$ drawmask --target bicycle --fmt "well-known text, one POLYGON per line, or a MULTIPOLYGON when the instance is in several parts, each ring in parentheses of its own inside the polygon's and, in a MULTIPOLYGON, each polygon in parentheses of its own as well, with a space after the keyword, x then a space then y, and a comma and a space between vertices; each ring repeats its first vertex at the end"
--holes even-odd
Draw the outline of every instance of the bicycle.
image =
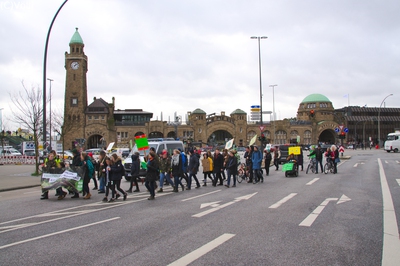
POLYGON ((315 173, 316 171, 317 163, 316 165, 316 160, 315 158, 311 158, 309 163, 307 167, 306 173, 307 175, 310 169, 312 173, 315 173))
POLYGON ((330 172, 330 173, 334 173, 334 165, 332 160, 327 160, 327 161, 324 166, 324 173, 327 174, 330 172))
POLYGON ((243 163, 241 163, 238 170, 237 182, 240 183, 243 181, 247 181, 249 180, 249 176, 250 174, 248 170, 246 165, 243 163))

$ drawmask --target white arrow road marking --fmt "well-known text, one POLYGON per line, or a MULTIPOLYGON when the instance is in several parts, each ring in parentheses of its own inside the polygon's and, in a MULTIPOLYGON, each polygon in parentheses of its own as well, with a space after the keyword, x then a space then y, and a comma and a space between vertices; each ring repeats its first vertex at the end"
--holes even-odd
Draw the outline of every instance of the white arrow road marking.
POLYGON ((307 226, 307 227, 311 226, 316 219, 323 210, 331 200, 332 201, 338 200, 338 198, 327 198, 309 215, 298 225, 301 226, 307 226))
POLYGON ((398 165, 400 163, 397 159, 396 162, 398 165))
POLYGON ((269 207, 271 209, 275 209, 279 207, 284 203, 291 199, 292 198, 298 194, 296 193, 292 193, 290 194, 282 199, 282 200, 279 201, 269 207))
POLYGON ((339 200, 338 200, 337 204, 340 204, 351 200, 351 199, 347 197, 347 196, 343 194, 339 200))
POLYGON ((198 218, 204 216, 208 214, 216 211, 226 207, 242 200, 246 200, 251 198, 253 196, 257 194, 259 192, 254 192, 256 193, 246 195, 241 197, 235 198, 236 199, 232 201, 218 206, 214 207, 213 208, 202 212, 194 215, 192 215, 192 217, 196 217, 198 218))
POLYGON ((321 178, 314 178, 314 179, 307 183, 306 185, 311 185, 320 179, 321 178))
POLYGON ((400 187, 400 179, 396 179, 396 180, 398 183, 400 187))
POLYGON ((220 205, 221 204, 217 204, 221 201, 216 201, 218 202, 205 203, 201 204, 200 209, 210 206, 212 207, 216 207, 220 205))
POLYGON ((236 235, 234 234, 224 234, 219 237, 208 243, 197 249, 193 251, 181 258, 175 261, 168 265, 169 266, 181 266, 188 265, 199 258, 217 247, 230 239, 236 235))
POLYGON ((358 165, 358 163, 357 163, 352 167, 357 167, 358 165))
POLYGON ((215 192, 219 192, 222 190, 218 190, 214 191, 207 193, 196 196, 190 198, 184 199, 181 201, 186 201, 194 199, 201 197, 206 196, 210 194, 217 193, 215 192))
POLYGON ((389 161, 385 160, 385 163, 388 164, 388 162, 389 161))

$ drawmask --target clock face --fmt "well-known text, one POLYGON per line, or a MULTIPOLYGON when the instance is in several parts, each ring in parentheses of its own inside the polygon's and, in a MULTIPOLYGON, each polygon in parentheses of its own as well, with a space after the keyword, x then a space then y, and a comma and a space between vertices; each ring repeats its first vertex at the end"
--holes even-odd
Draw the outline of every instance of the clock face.
POLYGON ((75 70, 79 68, 79 63, 77 62, 72 62, 71 64, 71 68, 75 70))

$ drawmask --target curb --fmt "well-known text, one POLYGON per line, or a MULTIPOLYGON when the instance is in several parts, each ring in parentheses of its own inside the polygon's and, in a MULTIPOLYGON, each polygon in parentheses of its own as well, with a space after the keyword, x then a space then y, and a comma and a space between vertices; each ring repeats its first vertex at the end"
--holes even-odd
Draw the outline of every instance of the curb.
POLYGON ((40 186, 40 185, 41 184, 37 185, 23 186, 17 187, 2 189, 0 189, 0 193, 3 192, 11 191, 16 190, 29 188, 36 187, 40 186))

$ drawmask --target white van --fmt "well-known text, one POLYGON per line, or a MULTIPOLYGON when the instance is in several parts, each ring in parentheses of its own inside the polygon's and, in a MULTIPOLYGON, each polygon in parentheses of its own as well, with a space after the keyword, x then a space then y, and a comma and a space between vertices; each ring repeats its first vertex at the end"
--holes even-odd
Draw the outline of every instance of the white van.
MULTIPOLYGON (((149 147, 149 149, 139 151, 136 145, 133 147, 129 155, 125 160, 124 162, 125 172, 125 179, 129 181, 131 177, 130 170, 131 172, 131 163, 132 165, 131 155, 136 152, 140 152, 140 161, 144 163, 144 157, 145 153, 149 155, 149 150, 150 148, 154 148, 157 154, 160 155, 165 148, 167 150, 169 155, 171 155, 174 149, 179 149, 184 152, 184 146, 182 141, 178 141, 173 139, 174 138, 156 138, 154 139, 148 139, 149 147)), ((139 175, 141 176, 145 176, 146 172, 146 170, 141 167, 139 175)))
POLYGON ((398 152, 400 149, 400 132, 396 132, 394 133, 389 133, 384 144, 384 150, 388 152, 394 151, 392 152, 398 152))

